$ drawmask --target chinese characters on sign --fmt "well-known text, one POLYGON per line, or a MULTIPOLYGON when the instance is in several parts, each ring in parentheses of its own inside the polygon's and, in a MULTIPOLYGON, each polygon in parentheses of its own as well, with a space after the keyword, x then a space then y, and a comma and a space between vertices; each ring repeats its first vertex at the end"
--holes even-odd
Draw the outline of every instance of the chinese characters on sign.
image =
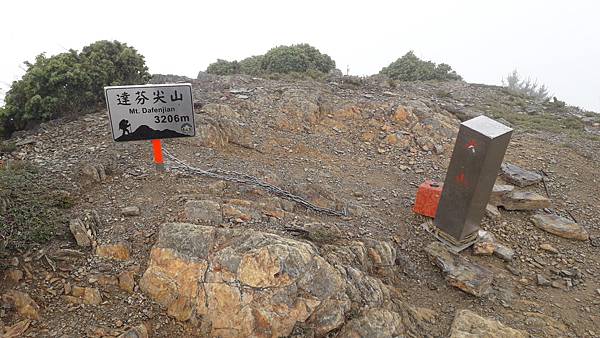
POLYGON ((104 87, 114 141, 130 141, 195 136, 195 130, 191 84, 166 84, 160 85, 118 86, 104 87))

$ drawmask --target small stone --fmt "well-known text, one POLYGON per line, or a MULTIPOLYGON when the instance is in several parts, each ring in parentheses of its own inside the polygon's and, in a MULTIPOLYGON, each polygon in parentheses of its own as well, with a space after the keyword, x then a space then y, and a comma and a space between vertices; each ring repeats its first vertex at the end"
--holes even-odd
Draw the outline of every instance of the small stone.
POLYGON ((546 278, 546 277, 541 274, 537 274, 537 284, 541 286, 549 286, 551 285, 551 281, 546 278))
POLYGON ((85 225, 83 221, 79 219, 71 219, 69 223, 69 228, 74 237, 76 241, 78 246, 84 247, 88 247, 92 246, 93 237, 91 233, 88 233, 88 230, 85 225))
POLYGON ((116 244, 99 245, 96 249, 96 255, 103 258, 108 258, 118 260, 125 260, 129 259, 130 255, 129 249, 129 245, 125 243, 118 243, 116 244))
POLYGON ((444 153, 444 148, 443 146, 439 144, 435 144, 434 147, 434 151, 436 155, 440 155, 444 153))
POLYGON ((120 288, 125 291, 129 293, 133 293, 135 285, 134 275, 134 271, 125 271, 118 275, 118 283, 120 288))
POLYGON ((487 204, 486 207, 485 212, 487 217, 493 220, 496 220, 501 218, 501 215, 497 207, 491 204, 487 204))
POLYGON ((140 215, 140 211, 139 207, 135 206, 130 206, 122 208, 121 212, 123 216, 128 217, 138 216, 140 215))
POLYGON ((118 338, 148 338, 149 336, 148 328, 144 324, 140 324, 140 325, 130 328, 129 330, 118 336, 118 338))
POLYGON ((503 163, 501 167, 502 173, 502 177, 507 181, 520 187, 524 187, 539 183, 542 179, 541 175, 531 171, 525 170, 516 165, 508 163, 503 163))
POLYGON ((520 276, 521 275, 521 271, 518 268, 511 264, 508 264, 504 267, 506 267, 506 269, 514 275, 516 276, 520 276))
POLYGON ((3 302, 10 304, 16 309, 17 313, 23 317, 34 320, 39 320, 39 307, 35 301, 26 293, 14 290, 10 290, 2 296, 3 302))
POLYGON ((74 286, 72 289, 71 296, 66 296, 68 301, 75 303, 81 303, 89 305, 99 305, 102 300, 99 290, 95 288, 74 286))
POLYGON ((12 257, 10 260, 10 265, 14 267, 18 267, 19 265, 19 258, 17 257, 12 257))
POLYGON ((4 327, 2 324, 2 321, 0 321, 0 334, 3 334, 2 337, 7 338, 20 337, 25 334, 31 323, 31 320, 27 319, 23 320, 22 320, 11 326, 4 327))
POLYGON ((586 241, 589 239, 589 234, 582 226, 569 219, 553 214, 539 214, 532 216, 531 221, 539 228, 545 231, 561 237, 575 240, 586 241))
POLYGON ((552 287, 560 289, 564 288, 564 286, 558 281, 552 281, 551 284, 552 287))
POLYGON ((512 261, 514 256, 514 252, 511 248, 507 246, 502 244, 496 243, 496 246, 494 251, 494 255, 504 260, 505 261, 512 261))
POLYGON ((543 250, 557 254, 559 253, 558 249, 555 248, 555 247, 548 243, 544 243, 540 245, 540 248, 543 250))
POLYGON ((495 244, 491 242, 476 242, 473 246, 473 254, 476 255, 492 255, 494 252, 495 248, 495 244))
POLYGON ((108 275, 99 275, 98 277, 97 275, 97 280, 98 284, 102 286, 117 285, 118 283, 118 281, 116 277, 108 275))
POLYGON ((536 193, 531 192, 517 191, 513 191, 513 192, 505 196, 501 201, 498 206, 503 206, 507 210, 531 210, 549 208, 551 205, 551 201, 547 198, 543 196, 536 193))
POLYGON ((485 295, 489 291, 493 278, 492 272, 481 266, 469 261, 461 256, 454 254, 448 250, 448 248, 439 242, 431 242, 425 249, 431 261, 441 269, 446 276, 445 278, 450 285, 458 288, 465 292, 469 293, 478 297, 485 295))

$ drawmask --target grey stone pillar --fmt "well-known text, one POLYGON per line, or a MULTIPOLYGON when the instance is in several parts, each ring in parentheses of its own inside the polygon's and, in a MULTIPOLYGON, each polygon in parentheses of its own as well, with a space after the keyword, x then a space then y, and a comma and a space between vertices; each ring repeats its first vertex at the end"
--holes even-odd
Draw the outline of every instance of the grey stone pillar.
POLYGON ((476 238, 480 223, 483 217, 495 181, 512 134, 512 129, 485 116, 479 116, 462 123, 460 127, 445 180, 441 197, 434 222, 436 234, 443 239, 454 245, 459 246, 472 243, 476 238))

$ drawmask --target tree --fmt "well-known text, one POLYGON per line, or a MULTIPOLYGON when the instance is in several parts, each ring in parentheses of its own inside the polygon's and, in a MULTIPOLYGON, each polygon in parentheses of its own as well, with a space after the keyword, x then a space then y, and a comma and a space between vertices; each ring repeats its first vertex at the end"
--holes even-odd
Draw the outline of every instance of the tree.
POLYGON ((142 55, 138 54, 135 49, 117 41, 99 41, 83 48, 81 54, 74 50, 48 57, 44 54, 38 55, 33 63, 25 62, 27 68, 26 72, 20 80, 14 82, 6 95, 4 108, 0 113, 0 132, 7 138, 14 131, 28 128, 45 121, 69 114, 78 114, 93 111, 104 102, 104 96, 103 87, 108 85, 131 84, 142 84, 147 82, 150 77, 142 55))
POLYGON ((380 74, 388 76, 393 79, 404 81, 435 80, 463 80, 448 64, 442 63, 438 65, 430 61, 425 61, 418 58, 412 50, 405 54, 405 55, 393 62, 388 66, 383 68, 380 72, 380 74))

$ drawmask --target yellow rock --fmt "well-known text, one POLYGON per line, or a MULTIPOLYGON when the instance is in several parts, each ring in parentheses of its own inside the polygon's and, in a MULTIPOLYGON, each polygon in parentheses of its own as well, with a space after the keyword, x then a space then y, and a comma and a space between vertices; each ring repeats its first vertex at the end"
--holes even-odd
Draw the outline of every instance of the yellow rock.
POLYGON ((96 249, 96 254, 100 257, 113 259, 118 260, 127 260, 130 256, 129 245, 124 243, 118 243, 116 244, 99 245, 96 249))
POLYGON ((118 275, 118 284, 120 288, 121 289, 129 293, 133 293, 135 285, 134 275, 134 271, 124 271, 118 275))
POLYGON ((369 131, 362 133, 360 139, 364 142, 370 142, 370 143, 374 141, 375 137, 375 133, 372 131, 369 131))
POLYGON ((28 319, 39 320, 39 307, 35 301, 26 293, 14 290, 10 290, 2 296, 3 301, 12 304, 20 315, 28 319))
POLYGON ((291 284, 293 281, 287 274, 281 271, 281 263, 279 258, 270 254, 268 248, 261 248, 261 250, 253 251, 243 256, 239 267, 238 274, 240 282, 241 282, 252 287, 276 287, 285 286, 291 284))
POLYGON ((407 121, 409 114, 405 107, 401 106, 399 106, 396 110, 392 116, 392 119, 396 122, 403 122, 407 121))
POLYGON ((397 135, 392 133, 393 134, 388 134, 385 138, 385 142, 390 145, 394 145, 398 143, 398 139, 397 135))
POLYGON ((79 301, 74 301, 70 298, 66 299, 77 303, 82 303, 90 305, 99 305, 102 300, 99 290, 95 288, 84 287, 74 286, 71 292, 71 296, 81 300, 79 301))

